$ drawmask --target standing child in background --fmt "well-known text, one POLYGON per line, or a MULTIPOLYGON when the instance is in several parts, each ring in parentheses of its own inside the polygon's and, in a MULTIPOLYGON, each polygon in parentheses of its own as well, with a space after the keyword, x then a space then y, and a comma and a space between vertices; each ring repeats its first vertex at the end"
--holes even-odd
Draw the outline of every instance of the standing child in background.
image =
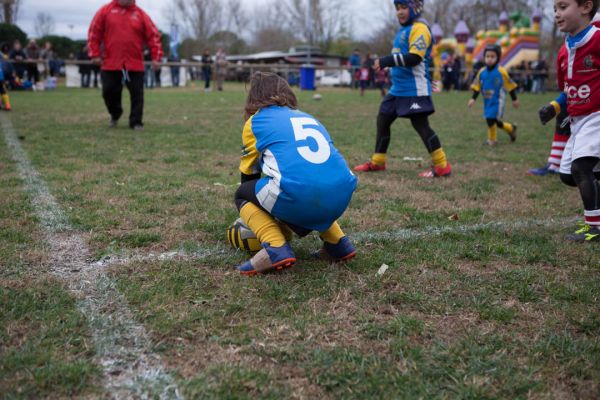
POLYGON ((516 94, 517 85, 509 76, 507 71, 502 67, 498 65, 500 60, 501 52, 500 46, 494 44, 486 46, 484 50, 484 61, 486 66, 479 71, 471 87, 473 91, 472 97, 467 104, 469 108, 473 106, 480 92, 483 92, 484 106, 484 116, 487 122, 488 130, 487 144, 493 146, 497 144, 497 127, 504 130, 510 137, 511 142, 516 141, 517 125, 501 121, 504 110, 504 102, 507 90, 511 96, 513 107, 518 108, 519 104, 516 94))
POLYGON ((559 29, 568 34, 565 43, 566 52, 559 52, 557 59, 557 73, 558 87, 564 90, 565 96, 558 98, 565 102, 560 107, 566 106, 571 120, 571 133, 564 150, 560 166, 560 178, 566 185, 578 187, 584 207, 584 226, 566 237, 569 240, 585 242, 600 241, 600 185, 594 175, 594 168, 600 161, 600 87, 600 29, 590 24, 593 17, 598 9, 599 0, 554 0, 555 20, 559 29))
POLYGON ((3 58, 0 61, 0 96, 2 105, 2 109, 6 110, 7 111, 11 111, 12 109, 11 107, 9 97, 6 88, 4 73, 4 65, 2 65, 6 62, 3 58))
POLYGON ((377 120, 377 131, 375 151, 370 160, 355 167, 355 171, 381 171, 386 169, 386 155, 391 136, 391 125, 398 117, 410 119, 412 125, 419 135, 431 156, 432 164, 431 168, 419 174, 419 176, 429 178, 447 176, 451 175, 451 165, 447 162, 445 153, 438 137, 429 125, 428 116, 434 113, 434 109, 431 94, 431 84, 429 74, 429 68, 431 60, 432 36, 429 28, 425 22, 420 19, 423 7, 423 0, 394 0, 396 15, 401 26, 394 40, 394 47, 391 55, 377 59, 374 66, 376 71, 382 68, 391 67, 392 85, 389 93, 381 103, 377 120))
POLYGON ((386 96, 386 89, 388 81, 388 72, 386 68, 380 68, 375 74, 375 87, 380 90, 381 96, 384 97, 386 96))
POLYGON ((360 96, 364 96, 364 92, 367 87, 368 87, 370 79, 370 70, 366 62, 362 64, 362 66, 358 71, 359 76, 360 96))
POLYGON ((333 261, 344 261, 354 257, 356 250, 336 221, 347 208, 357 184, 357 179, 349 169, 344 159, 335 147, 325 127, 313 117, 297 109, 297 99, 287 82, 276 74, 257 72, 252 76, 245 107, 246 120, 242 135, 243 145, 240 165, 241 183, 235 194, 235 203, 244 222, 256 235, 263 248, 248 261, 237 267, 241 274, 251 275, 292 267, 296 260, 293 250, 287 241, 284 233, 288 228, 303 237, 315 229, 324 243, 322 249, 315 255, 333 261))

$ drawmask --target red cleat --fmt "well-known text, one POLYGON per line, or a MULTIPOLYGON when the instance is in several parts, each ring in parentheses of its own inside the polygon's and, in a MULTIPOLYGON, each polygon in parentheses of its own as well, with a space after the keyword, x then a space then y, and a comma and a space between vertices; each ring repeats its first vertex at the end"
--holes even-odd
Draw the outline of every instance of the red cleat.
POLYGON ((375 164, 370 161, 366 162, 355 167, 354 166, 354 171, 363 172, 382 171, 386 169, 386 168, 385 164, 381 165, 379 165, 375 164))
POLYGON ((429 169, 419 174, 420 177, 427 178, 445 177, 449 177, 451 174, 452 169, 450 163, 447 163, 447 166, 444 168, 433 166, 429 169))

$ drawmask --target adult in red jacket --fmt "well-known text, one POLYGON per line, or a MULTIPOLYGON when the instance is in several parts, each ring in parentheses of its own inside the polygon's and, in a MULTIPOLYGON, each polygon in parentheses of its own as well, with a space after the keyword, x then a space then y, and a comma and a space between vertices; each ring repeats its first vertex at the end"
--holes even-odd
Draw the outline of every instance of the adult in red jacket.
POLYGON ((88 33, 88 53, 94 63, 101 64, 102 93, 107 109, 111 116, 110 126, 114 127, 123 112, 121 101, 121 96, 124 83, 130 92, 131 104, 131 110, 129 118, 129 126, 135 130, 143 129, 142 117, 143 113, 143 79, 144 75, 143 54, 144 45, 147 45, 151 52, 153 68, 156 69, 163 54, 159 32, 149 16, 135 4, 135 0, 113 0, 98 11, 91 22, 88 33))

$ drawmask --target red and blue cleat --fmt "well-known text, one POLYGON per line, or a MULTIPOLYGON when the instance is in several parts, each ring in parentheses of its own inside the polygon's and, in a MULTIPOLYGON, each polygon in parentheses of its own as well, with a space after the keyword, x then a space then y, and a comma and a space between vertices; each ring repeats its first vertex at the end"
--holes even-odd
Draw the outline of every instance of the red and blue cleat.
POLYGON ((311 255, 317 258, 327 261, 332 262, 337 262, 348 261, 356 255, 356 250, 355 248, 347 236, 343 236, 337 244, 333 244, 325 242, 323 243, 323 247, 311 255))
POLYGON ((372 161, 368 161, 355 167, 354 166, 354 171, 363 172, 369 172, 382 171, 386 169, 386 167, 385 162, 383 165, 379 165, 371 162, 372 161))
POLYGON ((260 273, 262 274, 281 270, 292 267, 295 264, 296 260, 294 253, 290 245, 287 243, 280 247, 273 247, 268 244, 270 243, 262 243, 263 248, 254 255, 251 259, 236 267, 241 274, 251 276, 260 273))
POLYGON ((441 167, 433 166, 429 169, 419 174, 420 177, 427 178, 448 177, 451 175, 452 169, 450 163, 447 163, 446 167, 442 168, 441 167))

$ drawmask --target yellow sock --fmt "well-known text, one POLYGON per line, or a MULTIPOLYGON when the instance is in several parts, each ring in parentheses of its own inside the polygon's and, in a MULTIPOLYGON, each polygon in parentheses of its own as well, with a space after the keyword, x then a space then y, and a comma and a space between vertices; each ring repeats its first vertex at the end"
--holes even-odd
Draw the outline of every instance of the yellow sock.
POLYGON ((260 243, 268 242, 270 246, 277 247, 283 246, 286 242, 285 238, 278 224, 273 217, 252 203, 248 202, 240 210, 240 217, 256 235, 260 243))
POLYGON ((334 222, 328 229, 320 233, 321 239, 328 243, 332 244, 336 244, 345 236, 338 223, 334 222))
POLYGON ((493 142, 497 141, 497 128, 495 124, 490 127, 488 127, 488 140, 495 141, 493 142))
POLYGON ((511 124, 507 122, 503 122, 503 126, 501 128, 507 132, 507 134, 511 135, 512 134, 514 129, 513 128, 512 124, 511 124))
POLYGON ((382 166, 386 164, 386 158, 387 158, 385 153, 374 153, 371 158, 371 162, 376 165, 382 166))
POLYGON ((432 163, 433 161, 434 166, 441 168, 446 168, 447 164, 446 156, 444 150, 440 146, 440 148, 436 150, 431 153, 432 163))
POLYGON ((0 96, 3 104, 5 108, 11 108, 8 94, 4 94, 0 96))

